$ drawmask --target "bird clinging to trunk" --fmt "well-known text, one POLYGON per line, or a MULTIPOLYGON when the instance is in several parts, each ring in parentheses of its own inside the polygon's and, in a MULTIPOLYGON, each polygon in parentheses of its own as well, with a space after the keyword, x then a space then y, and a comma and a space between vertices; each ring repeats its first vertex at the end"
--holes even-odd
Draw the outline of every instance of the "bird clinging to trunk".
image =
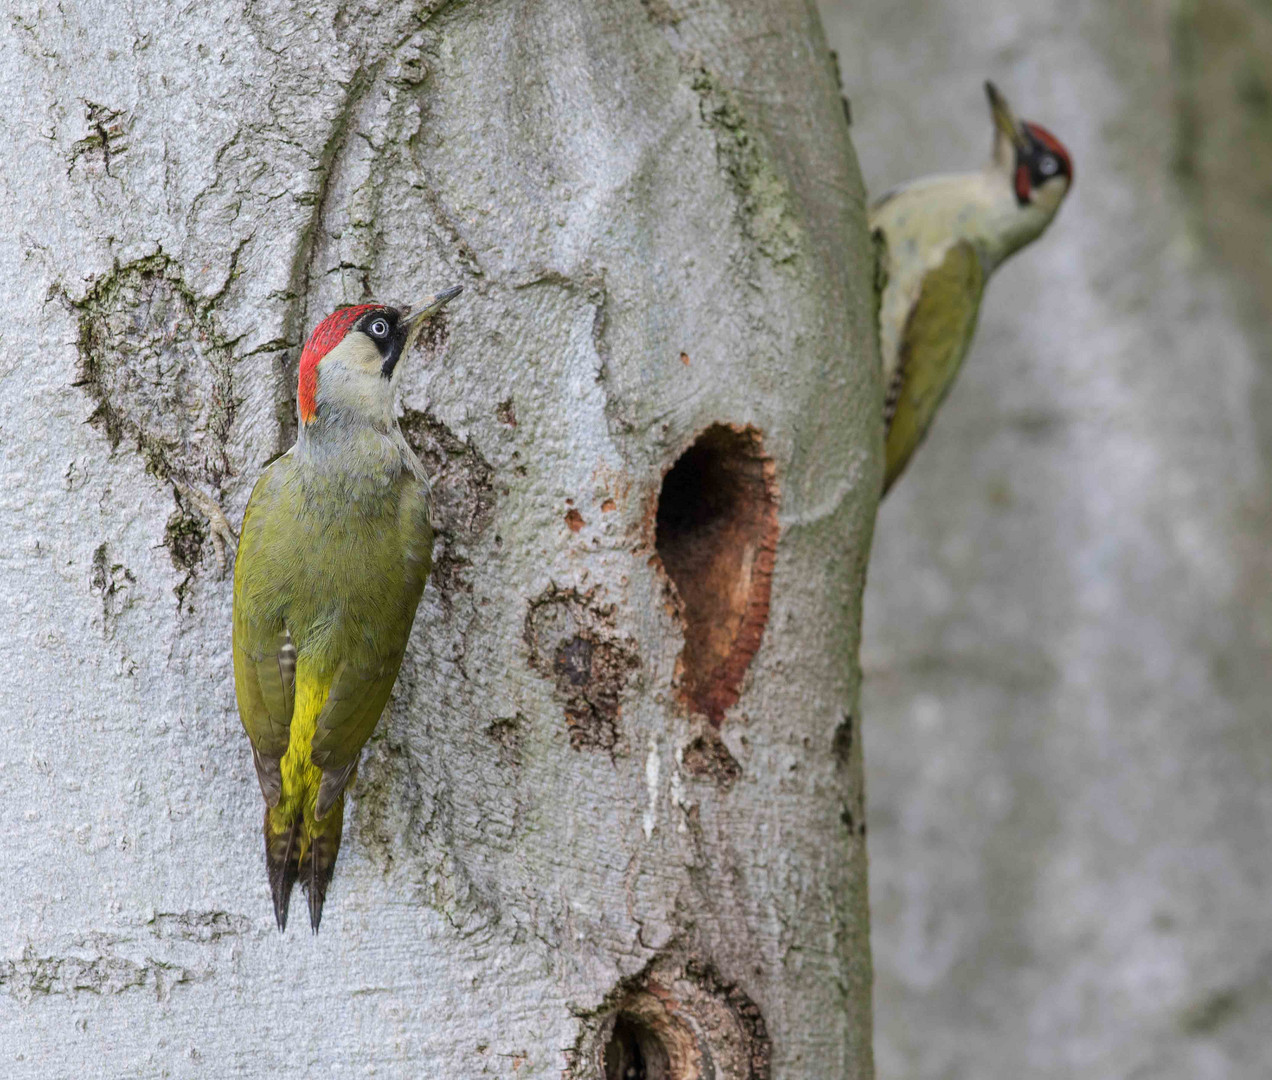
POLYGON ((360 752, 381 715, 401 665, 418 603, 430 570, 433 540, 430 488, 422 465, 405 441, 394 415, 394 393, 401 362, 426 322, 461 290, 453 287, 410 314, 377 303, 340 308, 317 325, 302 353, 298 390, 299 431, 296 444, 264 471, 255 484, 244 518, 235 566, 233 604, 233 656, 237 701, 266 805, 264 827, 267 868, 278 927, 285 929, 291 889, 298 879, 307 888, 311 927, 316 933, 341 840, 345 791, 355 773, 360 752))
POLYGON ((880 306, 880 340, 885 396, 886 460, 884 490, 885 494, 910 460, 956 376, 973 337, 982 293, 989 276, 1008 257, 1038 237, 1048 226, 1072 185, 1073 169, 1069 154, 1056 138, 1039 125, 1017 120, 1005 99, 989 81, 985 84, 995 131, 990 163, 979 172, 932 176, 909 182, 885 194, 869 211, 871 233, 883 241, 881 269, 885 277, 880 306))

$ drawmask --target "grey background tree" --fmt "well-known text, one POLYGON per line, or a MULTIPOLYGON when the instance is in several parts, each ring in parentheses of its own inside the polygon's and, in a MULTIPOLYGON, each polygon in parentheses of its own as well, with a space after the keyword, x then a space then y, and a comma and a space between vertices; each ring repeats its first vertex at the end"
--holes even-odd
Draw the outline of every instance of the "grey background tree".
POLYGON ((869 1077, 870 979, 857 707, 859 602, 879 480, 877 386, 863 192, 816 13, 796 0, 403 4, 142 4, 103 12, 31 0, 4 16, 0 263, 8 317, 0 331, 5 657, 8 676, 0 766, 0 1072, 7 1076, 591 1076, 642 1057, 651 1077, 869 1077), (198 501, 211 496, 237 521, 259 468, 293 439, 295 362, 305 333, 332 306, 369 297, 406 301, 456 283, 467 291, 406 367, 403 427, 438 477, 439 555, 392 708, 366 752, 320 937, 274 931, 261 855, 260 801, 234 707, 229 650, 230 591, 198 501))
POLYGON ((829 41, 839 51, 867 188, 874 194, 909 176, 980 162, 990 141, 980 82, 994 77, 1023 115, 1051 127, 1073 151, 1077 184, 1049 233, 991 282, 972 355, 928 439, 879 515, 867 592, 863 653, 878 1072, 884 1080, 988 1078, 1253 1078, 1272 1074, 1272 906, 1272 724, 1272 624, 1268 312, 1271 308, 1272 24, 1266 4, 1243 0, 1127 4, 1018 2, 901 4, 867 0, 822 5, 829 41))

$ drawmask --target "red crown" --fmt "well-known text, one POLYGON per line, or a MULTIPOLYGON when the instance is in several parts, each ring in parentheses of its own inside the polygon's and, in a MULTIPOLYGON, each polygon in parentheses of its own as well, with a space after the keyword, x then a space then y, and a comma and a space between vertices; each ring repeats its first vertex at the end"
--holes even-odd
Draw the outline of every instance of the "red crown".
POLYGON ((310 336, 302 352, 299 369, 298 390, 298 403, 302 422, 309 423, 316 414, 317 367, 323 357, 342 340, 355 323, 365 314, 383 306, 378 304, 364 304, 339 308, 319 323, 310 336))
POLYGON ((1025 126, 1034 137, 1051 151, 1063 164, 1063 171, 1069 178, 1072 185, 1074 178, 1072 162, 1069 153, 1062 143, 1046 129, 1040 125, 1030 122, 1025 122, 1025 126))

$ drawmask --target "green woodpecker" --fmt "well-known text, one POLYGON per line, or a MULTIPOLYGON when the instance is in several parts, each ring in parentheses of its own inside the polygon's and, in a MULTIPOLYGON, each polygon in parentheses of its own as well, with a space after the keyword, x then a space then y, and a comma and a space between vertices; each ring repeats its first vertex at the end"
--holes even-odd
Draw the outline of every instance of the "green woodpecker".
POLYGON ((285 929, 291 888, 300 879, 307 889, 311 927, 316 933, 341 840, 345 791, 356 771, 359 755, 389 699, 431 565, 433 538, 429 484, 422 465, 400 432, 394 413, 394 392, 401 361, 427 320, 462 290, 457 287, 441 293, 413 314, 373 303, 339 309, 316 326, 301 355, 298 391, 299 431, 295 445, 266 469, 255 484, 244 518, 234 571, 233 656, 237 702, 265 802, 264 829, 267 870, 279 929, 285 929))
POLYGON ((1009 256, 1038 237, 1050 223, 1073 182, 1073 167, 1067 151, 1055 137, 1037 124, 1017 121, 1008 104, 992 83, 985 83, 995 130, 991 161, 981 172, 925 177, 889 191, 870 209, 869 228, 884 248, 879 322, 885 398, 886 460, 884 492, 895 482, 924 436, 940 404, 954 380, 974 334, 981 297, 988 277, 1009 256))

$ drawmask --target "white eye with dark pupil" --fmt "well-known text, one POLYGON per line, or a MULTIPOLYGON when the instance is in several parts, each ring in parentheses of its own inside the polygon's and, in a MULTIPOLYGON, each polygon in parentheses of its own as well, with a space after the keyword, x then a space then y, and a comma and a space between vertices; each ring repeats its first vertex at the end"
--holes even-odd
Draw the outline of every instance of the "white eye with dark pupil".
POLYGON ((1046 156, 1041 159, 1039 166, 1040 172, 1045 176, 1051 176, 1058 170, 1058 163, 1054 157, 1046 156))
POLYGON ((382 318, 378 318, 370 324, 369 330, 372 336, 378 338, 383 338, 387 336, 389 332, 388 322, 382 318))

